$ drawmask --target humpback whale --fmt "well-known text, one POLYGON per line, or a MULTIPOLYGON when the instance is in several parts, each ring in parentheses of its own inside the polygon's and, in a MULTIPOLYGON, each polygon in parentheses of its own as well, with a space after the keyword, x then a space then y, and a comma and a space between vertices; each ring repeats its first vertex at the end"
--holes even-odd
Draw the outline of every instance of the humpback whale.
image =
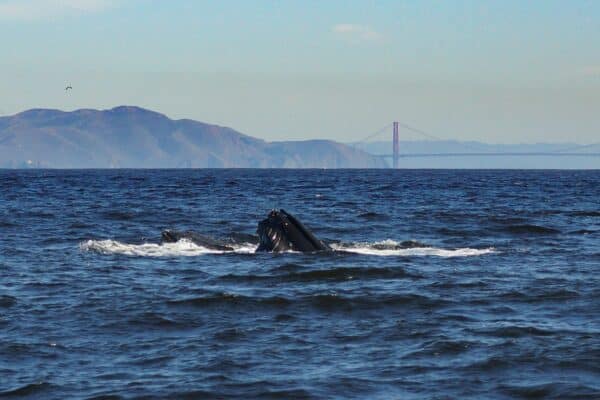
MULTIPOLYGON (((307 252, 328 251, 332 250, 329 246, 317 238, 298 220, 292 215, 282 209, 277 210, 272 210, 265 219, 259 222, 256 233, 259 235, 259 244, 255 252, 273 252, 292 251, 307 252)), ((164 243, 172 243, 184 239, 189 240, 198 245, 212 250, 231 251, 235 249, 226 243, 192 231, 186 231, 166 230, 161 233, 161 241, 164 243)))
POLYGON ((280 210, 273 210, 268 214, 267 218, 259 222, 257 232, 259 236, 260 244, 256 250, 257 252, 266 251, 278 252, 290 250, 304 252, 331 251, 330 247, 318 239, 298 220, 293 216, 281 208, 280 210))

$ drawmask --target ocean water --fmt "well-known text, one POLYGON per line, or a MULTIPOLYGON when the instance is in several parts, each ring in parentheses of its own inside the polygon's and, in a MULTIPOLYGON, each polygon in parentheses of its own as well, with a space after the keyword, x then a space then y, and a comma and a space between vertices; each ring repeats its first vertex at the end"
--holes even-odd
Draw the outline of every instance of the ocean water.
POLYGON ((0 397, 55 399, 206 398, 425 399, 600 398, 600 171, 332 170, 0 170, 0 397), (323 254, 255 254, 257 223, 273 208, 285 208, 337 251, 323 254), (196 231, 231 244, 233 251, 212 251, 186 241, 161 245, 160 232, 167 228, 196 231))

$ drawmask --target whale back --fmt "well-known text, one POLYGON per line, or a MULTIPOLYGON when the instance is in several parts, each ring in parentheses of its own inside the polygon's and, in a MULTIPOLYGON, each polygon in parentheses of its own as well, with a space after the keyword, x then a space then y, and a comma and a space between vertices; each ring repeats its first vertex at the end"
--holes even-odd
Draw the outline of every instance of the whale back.
POLYGON ((199 246, 201 246, 212 250, 231 251, 234 249, 230 246, 215 239, 214 238, 191 231, 164 230, 161 234, 161 241, 164 243, 173 243, 182 240, 188 240, 199 246))

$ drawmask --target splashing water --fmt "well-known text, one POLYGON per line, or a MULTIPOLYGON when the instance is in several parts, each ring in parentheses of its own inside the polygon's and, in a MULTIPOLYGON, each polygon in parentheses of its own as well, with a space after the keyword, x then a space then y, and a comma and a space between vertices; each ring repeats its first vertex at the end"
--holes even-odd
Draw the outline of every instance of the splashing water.
POLYGON ((336 250, 366 255, 383 256, 434 256, 447 258, 452 257, 462 257, 477 256, 489 254, 496 252, 494 248, 485 248, 481 249, 473 248, 464 248, 448 249, 432 247, 400 247, 400 243, 392 240, 379 241, 372 244, 368 243, 336 244, 331 246, 336 250))
MULTIPOLYGON (((195 256, 230 253, 248 254, 255 253, 256 244, 246 243, 239 245, 232 245, 233 250, 215 250, 200 246, 187 239, 183 239, 173 243, 153 243, 131 244, 108 239, 106 240, 89 240, 80 244, 80 248, 85 251, 91 251, 106 254, 119 254, 143 257, 164 257, 195 256)), ((400 243, 389 239, 388 240, 371 243, 347 243, 333 244, 332 248, 336 251, 341 251, 365 255, 380 256, 426 256, 449 257, 462 257, 477 256, 495 253, 495 248, 487 248, 483 249, 469 248, 446 249, 433 247, 420 247, 402 248, 400 243)))
POLYGON ((80 244, 80 248, 85 251, 92 251, 105 254, 121 254, 133 256, 150 257, 161 257, 198 256, 207 254, 238 253, 244 254, 249 253, 254 253, 255 245, 249 243, 235 246, 233 251, 216 250, 197 245, 188 239, 183 239, 176 242, 159 244, 153 243, 133 244, 123 243, 113 240, 89 240, 80 244))

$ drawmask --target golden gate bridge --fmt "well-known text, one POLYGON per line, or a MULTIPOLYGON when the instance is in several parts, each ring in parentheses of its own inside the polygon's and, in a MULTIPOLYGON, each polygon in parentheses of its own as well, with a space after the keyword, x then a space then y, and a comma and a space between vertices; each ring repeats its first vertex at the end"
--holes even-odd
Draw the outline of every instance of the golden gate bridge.
POLYGON ((566 156, 581 157, 600 157, 600 151, 586 152, 580 151, 598 147, 600 150, 600 142, 583 145, 578 145, 551 151, 511 152, 487 152, 472 148, 468 143, 458 143, 467 150, 463 152, 455 152, 407 153, 400 152, 400 128, 417 134, 430 140, 442 141, 447 140, 423 131, 404 123, 395 121, 382 128, 355 143, 354 146, 367 143, 368 141, 385 133, 391 128, 392 136, 392 153, 388 154, 374 154, 375 156, 387 159, 391 158, 393 161, 393 168, 398 168, 399 158, 424 157, 467 157, 474 156, 485 157, 522 156, 562 157, 566 156))

